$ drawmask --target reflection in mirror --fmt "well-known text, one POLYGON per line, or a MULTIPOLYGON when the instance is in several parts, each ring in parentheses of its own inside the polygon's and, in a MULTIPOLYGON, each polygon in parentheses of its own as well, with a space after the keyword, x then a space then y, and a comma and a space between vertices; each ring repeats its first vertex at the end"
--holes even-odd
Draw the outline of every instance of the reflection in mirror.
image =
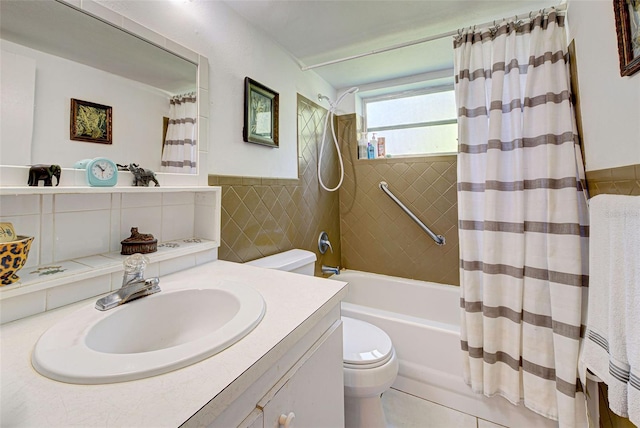
POLYGON ((197 102, 197 65, 152 43, 61 2, 53 0, 43 1, 1 0, 0 7, 1 89, 2 93, 1 108, 0 165, 58 164, 70 169, 76 161, 88 158, 107 157, 122 165, 136 163, 159 172, 196 173, 197 145, 197 102), (71 98, 112 107, 112 145, 70 140, 70 102, 71 98))

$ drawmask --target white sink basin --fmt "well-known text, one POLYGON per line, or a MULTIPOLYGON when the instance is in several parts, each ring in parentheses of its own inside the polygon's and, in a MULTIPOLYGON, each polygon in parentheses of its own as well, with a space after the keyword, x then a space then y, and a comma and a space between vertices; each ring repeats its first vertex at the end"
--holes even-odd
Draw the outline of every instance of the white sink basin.
POLYGON ((210 288, 186 289, 161 292, 123 305, 105 312, 98 311, 93 306, 84 308, 70 315, 44 333, 37 342, 32 355, 32 366, 44 376, 63 382, 81 384, 99 384, 120 382, 144 378, 172 371, 200 361, 213 355, 236 343, 257 326, 264 316, 265 306, 263 298, 254 288, 238 283, 222 282, 210 288))

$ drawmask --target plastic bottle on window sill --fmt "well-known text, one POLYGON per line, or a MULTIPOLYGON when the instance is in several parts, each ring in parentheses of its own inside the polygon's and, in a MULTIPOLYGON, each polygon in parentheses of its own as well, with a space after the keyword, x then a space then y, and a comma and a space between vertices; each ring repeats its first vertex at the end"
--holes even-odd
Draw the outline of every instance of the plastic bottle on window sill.
POLYGON ((367 147, 368 149, 368 154, 367 158, 370 159, 375 159, 376 157, 377 143, 376 134, 374 133, 373 132, 371 141, 369 142, 367 147))
POLYGON ((368 142, 367 137, 365 132, 362 137, 358 142, 358 159, 367 159, 368 157, 368 142))
POLYGON ((367 148, 367 159, 375 159, 375 149, 371 142, 369 142, 367 148))
POLYGON ((378 137, 377 142, 377 157, 380 158, 385 158, 386 156, 385 137, 378 137))

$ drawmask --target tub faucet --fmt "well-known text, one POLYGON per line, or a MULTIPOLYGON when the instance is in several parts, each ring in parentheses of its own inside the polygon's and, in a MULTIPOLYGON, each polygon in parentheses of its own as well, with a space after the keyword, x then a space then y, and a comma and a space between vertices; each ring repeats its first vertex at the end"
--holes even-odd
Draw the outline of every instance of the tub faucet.
POLYGON ((334 267, 323 265, 321 267, 322 274, 332 274, 339 275, 340 273, 340 268, 338 267, 334 267))
POLYGON ((125 268, 122 285, 120 289, 98 300, 95 305, 96 309, 103 311, 111 309, 141 297, 147 296, 161 291, 158 277, 146 279, 144 277, 144 270, 149 262, 149 258, 137 253, 125 259, 124 264, 125 268))

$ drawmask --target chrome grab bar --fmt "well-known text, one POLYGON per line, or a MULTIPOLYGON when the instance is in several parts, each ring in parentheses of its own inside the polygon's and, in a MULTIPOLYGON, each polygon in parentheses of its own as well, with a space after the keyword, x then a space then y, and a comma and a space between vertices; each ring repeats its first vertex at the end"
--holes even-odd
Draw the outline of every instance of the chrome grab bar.
POLYGON ((412 220, 426 233, 435 241, 437 245, 441 246, 445 245, 446 241, 443 235, 437 235, 433 232, 410 210, 388 189, 388 184, 384 181, 379 182, 379 188, 391 198, 412 220))

